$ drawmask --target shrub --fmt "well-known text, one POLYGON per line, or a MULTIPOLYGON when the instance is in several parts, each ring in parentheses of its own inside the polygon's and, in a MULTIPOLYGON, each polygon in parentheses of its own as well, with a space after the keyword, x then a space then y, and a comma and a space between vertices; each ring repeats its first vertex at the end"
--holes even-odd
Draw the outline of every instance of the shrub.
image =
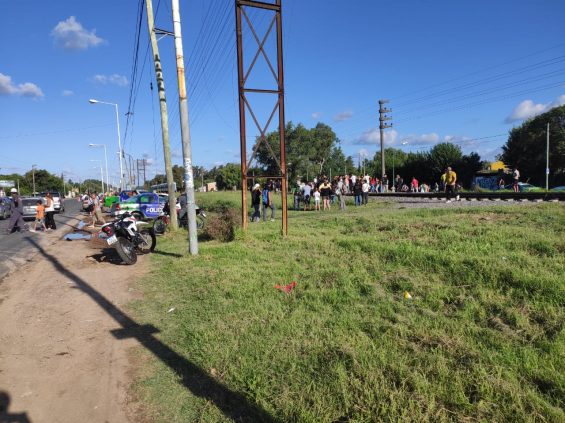
POLYGON ((239 213, 235 208, 224 207, 215 215, 211 216, 206 223, 204 230, 205 235, 210 238, 225 242, 229 242, 235 240, 235 229, 238 224, 239 218, 239 213))

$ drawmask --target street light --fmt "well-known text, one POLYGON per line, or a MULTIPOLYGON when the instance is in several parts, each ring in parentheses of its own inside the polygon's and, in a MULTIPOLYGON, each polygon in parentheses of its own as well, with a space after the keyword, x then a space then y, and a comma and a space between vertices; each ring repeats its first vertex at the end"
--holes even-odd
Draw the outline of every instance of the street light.
POLYGON ((92 159, 89 161, 94 162, 99 162, 100 164, 101 179, 102 193, 105 193, 104 184, 103 172, 102 167, 102 161, 100 160, 92 159))
POLYGON ((106 145, 104 144, 99 144, 91 143, 90 142, 89 147, 103 147, 104 149, 105 162, 106 178, 106 189, 109 189, 109 178, 108 169, 107 152, 106 145))
POLYGON ((118 105, 115 103, 106 102, 93 99, 90 99, 89 102, 91 104, 105 104, 115 106, 117 127, 118 142, 120 157, 119 155, 120 171, 120 189, 123 190, 124 188, 124 178, 122 160, 123 155, 123 151, 121 145, 120 133, 119 120, 118 105))

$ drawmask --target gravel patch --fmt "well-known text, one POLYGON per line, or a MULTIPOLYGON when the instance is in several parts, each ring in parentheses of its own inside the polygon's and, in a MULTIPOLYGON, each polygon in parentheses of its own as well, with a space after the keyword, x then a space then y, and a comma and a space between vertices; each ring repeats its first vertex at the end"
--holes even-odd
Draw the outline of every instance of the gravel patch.
POLYGON ((396 197, 389 197, 384 198, 374 197, 370 197, 368 201, 387 202, 392 203, 392 208, 396 209, 415 208, 457 208, 478 207, 501 206, 521 205, 523 206, 540 204, 540 201, 532 201, 526 200, 520 201, 512 200, 510 201, 498 199, 493 200, 489 199, 476 200, 476 199, 471 200, 461 199, 461 201, 452 201, 451 203, 447 203, 445 199, 405 197, 400 196, 396 197))

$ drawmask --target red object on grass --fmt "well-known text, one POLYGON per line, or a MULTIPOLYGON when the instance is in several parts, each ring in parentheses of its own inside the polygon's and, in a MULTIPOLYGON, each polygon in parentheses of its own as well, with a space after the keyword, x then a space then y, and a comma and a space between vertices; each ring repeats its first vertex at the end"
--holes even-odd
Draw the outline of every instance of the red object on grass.
POLYGON ((289 284, 284 286, 278 285, 278 284, 274 286, 274 288, 285 292, 285 293, 289 294, 293 289, 296 285, 297 283, 293 281, 289 284))

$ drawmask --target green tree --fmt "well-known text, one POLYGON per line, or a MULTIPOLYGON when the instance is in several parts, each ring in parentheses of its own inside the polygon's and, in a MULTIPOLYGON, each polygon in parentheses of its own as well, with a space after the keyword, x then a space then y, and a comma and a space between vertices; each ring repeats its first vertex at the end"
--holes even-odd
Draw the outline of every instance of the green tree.
POLYGON ((235 187, 240 190, 241 186, 241 169, 239 164, 231 163, 219 167, 216 177, 217 188, 220 190, 229 190, 235 187))
POLYGON ((502 149, 501 159, 509 166, 518 168, 523 179, 537 185, 545 186, 546 153, 546 145, 547 123, 550 124, 549 174, 550 185, 560 185, 565 183, 565 106, 560 106, 527 121, 510 131, 508 140, 502 149))
POLYGON ((438 178, 449 165, 455 169, 456 164, 460 162, 463 156, 463 154, 460 147, 454 144, 446 142, 443 142, 435 145, 428 154, 429 165, 434 177, 438 178))
MULTIPOLYGON (((313 128, 307 129, 302 123, 295 126, 292 122, 288 122, 285 127, 286 160, 288 168, 289 180, 307 177, 311 179, 315 176, 323 173, 329 175, 331 168, 333 174, 344 171, 347 166, 351 169, 353 165, 351 158, 346 158, 339 145, 339 140, 331 128, 327 124, 319 123, 313 128)), ((266 138, 271 148, 267 147, 266 143, 258 138, 256 142, 257 154, 257 161, 266 175, 274 175, 280 172, 279 165, 273 157, 280 158, 280 148, 277 130, 267 134, 266 138)))

